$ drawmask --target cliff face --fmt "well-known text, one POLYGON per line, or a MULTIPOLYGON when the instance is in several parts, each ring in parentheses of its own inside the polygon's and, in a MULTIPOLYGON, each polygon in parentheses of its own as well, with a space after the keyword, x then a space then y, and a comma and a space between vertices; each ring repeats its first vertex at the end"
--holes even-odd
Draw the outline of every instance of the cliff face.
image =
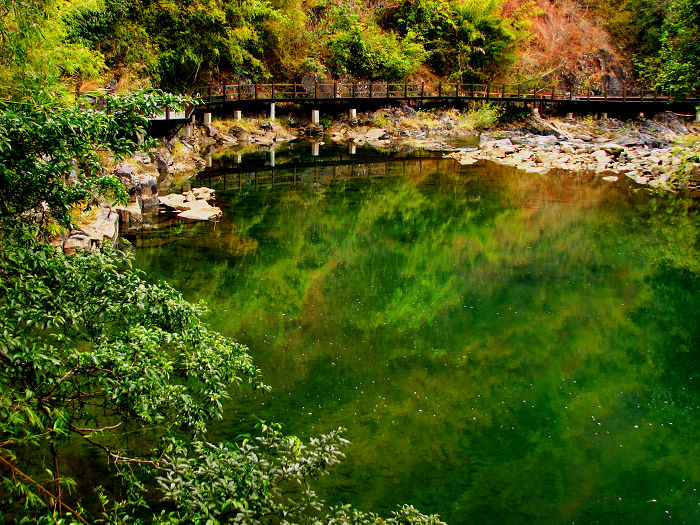
POLYGON ((555 81, 561 87, 587 86, 593 88, 607 88, 614 91, 632 80, 630 61, 620 53, 613 38, 600 22, 595 19, 588 10, 571 0, 507 0, 504 6, 505 12, 512 12, 532 6, 531 26, 532 38, 530 42, 522 46, 515 74, 521 80, 536 78, 542 78, 555 81))

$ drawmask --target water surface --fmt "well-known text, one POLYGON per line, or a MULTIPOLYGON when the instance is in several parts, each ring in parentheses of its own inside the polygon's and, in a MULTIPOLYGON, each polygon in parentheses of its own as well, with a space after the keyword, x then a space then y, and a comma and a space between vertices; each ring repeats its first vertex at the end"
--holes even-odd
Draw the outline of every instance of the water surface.
POLYGON ((220 158, 206 184, 218 185, 225 217, 217 224, 182 225, 137 241, 136 260, 152 279, 165 279, 193 300, 206 300, 214 327, 248 346, 272 393, 239 395, 210 438, 231 439, 261 419, 282 422, 287 431, 305 437, 343 426, 350 441, 346 461, 317 483, 318 491, 333 504, 343 502, 384 513, 406 501, 453 524, 612 523, 700 523, 700 486, 698 365, 700 264, 697 214, 682 197, 653 196, 622 181, 614 186, 587 175, 534 175, 495 165, 459 166, 449 160, 361 153, 359 158, 324 147, 317 159, 298 149, 276 155, 274 172, 269 154, 259 154, 252 162, 229 155, 220 158))

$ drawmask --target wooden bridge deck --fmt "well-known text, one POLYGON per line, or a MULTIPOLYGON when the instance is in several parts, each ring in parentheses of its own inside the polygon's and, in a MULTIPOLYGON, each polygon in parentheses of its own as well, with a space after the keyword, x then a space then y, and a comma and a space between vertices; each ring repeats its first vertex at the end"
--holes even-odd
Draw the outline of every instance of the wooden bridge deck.
POLYGON ((617 90, 599 90, 581 89, 565 90, 553 87, 509 85, 446 83, 424 83, 418 84, 379 82, 357 82, 353 83, 333 82, 322 82, 311 84, 225 84, 198 86, 189 93, 199 101, 200 107, 244 105, 251 102, 264 103, 314 103, 366 101, 388 102, 393 101, 428 101, 477 100, 533 103, 624 104, 635 103, 678 104, 697 105, 700 101, 698 91, 678 97, 639 88, 624 88, 617 90))

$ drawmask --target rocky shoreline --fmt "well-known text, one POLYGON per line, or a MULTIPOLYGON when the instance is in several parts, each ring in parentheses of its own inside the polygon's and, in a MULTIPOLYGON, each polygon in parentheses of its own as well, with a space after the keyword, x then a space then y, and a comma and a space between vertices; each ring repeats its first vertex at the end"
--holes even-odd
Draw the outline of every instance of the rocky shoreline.
POLYGON ((159 195, 159 189, 181 185, 211 165, 211 155, 227 149, 273 149, 284 143, 300 138, 323 139, 351 145, 385 148, 420 148, 441 153, 464 165, 487 161, 517 167, 534 175, 556 170, 575 172, 595 172, 604 181, 613 182, 624 176, 640 184, 672 191, 682 188, 689 190, 692 196, 700 196, 700 126, 696 123, 684 124, 673 113, 662 113, 652 120, 580 119, 542 119, 536 111, 523 122, 484 129, 473 118, 452 110, 421 113, 406 106, 359 115, 353 119, 342 117, 325 129, 320 126, 291 120, 274 122, 267 120, 219 121, 214 125, 200 126, 186 137, 175 137, 147 154, 143 153, 109 168, 129 189, 130 199, 129 205, 111 207, 105 203, 77 228, 54 239, 54 244, 65 253, 91 249, 103 242, 115 243, 119 235, 156 228, 159 214, 166 213, 190 220, 217 220, 222 211, 208 203, 215 197, 213 191, 206 188, 180 194, 159 195), (474 147, 456 148, 449 144, 468 137, 473 138, 474 147))
POLYGON ((519 168, 531 173, 545 173, 553 169, 576 172, 587 171, 601 175, 603 181, 616 181, 621 176, 629 177, 639 184, 671 190, 679 189, 681 184, 696 195, 700 189, 700 168, 696 163, 689 165, 686 180, 680 181, 675 178, 683 159, 674 149, 673 142, 691 133, 690 129, 671 114, 662 114, 656 120, 627 123, 606 119, 597 123, 593 132, 589 124, 583 132, 577 122, 564 120, 554 123, 536 117, 530 120, 531 125, 519 130, 507 130, 481 135, 478 148, 454 152, 447 154, 462 164, 473 164, 483 159, 519 168))

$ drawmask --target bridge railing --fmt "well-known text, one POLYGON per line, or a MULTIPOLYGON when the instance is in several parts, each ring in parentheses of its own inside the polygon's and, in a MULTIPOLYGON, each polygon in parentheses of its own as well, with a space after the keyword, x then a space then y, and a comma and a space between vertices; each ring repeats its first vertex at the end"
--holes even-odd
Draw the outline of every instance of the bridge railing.
POLYGON ((602 101, 637 102, 698 101, 698 91, 692 92, 684 96, 672 98, 667 95, 637 87, 622 86, 615 88, 604 88, 594 89, 583 87, 564 89, 552 86, 529 85, 445 83, 413 83, 367 82, 353 82, 277 83, 246 83, 197 86, 189 93, 206 104, 230 103, 237 101, 290 101, 348 99, 403 99, 407 100, 450 99, 542 101, 602 101))

